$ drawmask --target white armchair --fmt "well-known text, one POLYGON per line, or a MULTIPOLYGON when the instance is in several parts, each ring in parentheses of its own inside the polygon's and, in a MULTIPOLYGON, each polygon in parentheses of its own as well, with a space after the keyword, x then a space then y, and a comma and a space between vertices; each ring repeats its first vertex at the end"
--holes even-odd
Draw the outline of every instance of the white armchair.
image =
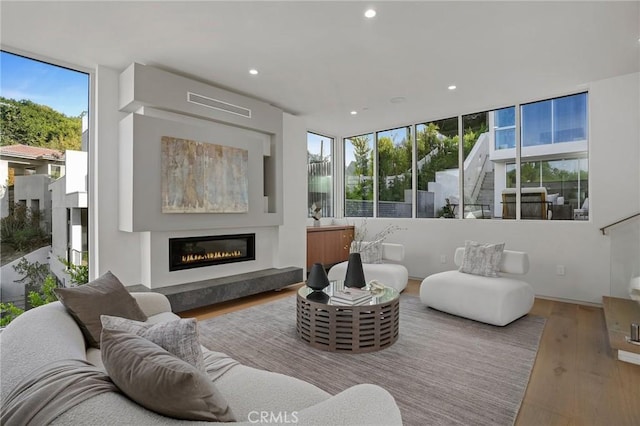
MULTIPOLYGON (((366 282, 368 283, 373 280, 378 281, 384 285, 395 289, 400 292, 406 288, 408 281, 408 271, 406 267, 400 263, 404 258, 404 247, 402 244, 388 243, 382 243, 382 263, 363 263, 363 269, 366 282)), ((344 261, 335 265, 328 271, 328 276, 330 280, 345 280, 348 262, 344 261)))
MULTIPOLYGON (((430 275, 423 280, 420 289, 420 299, 425 305, 444 312, 497 326, 504 326, 525 315, 529 312, 533 305, 535 297, 532 287, 527 283, 513 277, 503 276, 493 277, 479 276, 461 272, 457 270, 451 270, 430 275)), ((523 252, 504 250, 500 267, 500 272, 510 274, 523 275, 527 273, 529 268, 529 261, 528 254, 523 252)), ((462 264, 465 250, 462 246, 455 251, 454 262, 458 267, 462 264)))

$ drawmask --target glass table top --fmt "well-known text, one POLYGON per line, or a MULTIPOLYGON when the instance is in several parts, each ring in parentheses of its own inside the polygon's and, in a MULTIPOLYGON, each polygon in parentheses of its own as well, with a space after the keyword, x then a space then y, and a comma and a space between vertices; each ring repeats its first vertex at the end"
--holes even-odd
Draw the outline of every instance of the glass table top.
MULTIPOLYGON (((314 290, 307 286, 303 286, 298 290, 298 294, 302 297, 314 302, 337 306, 342 304, 335 303, 337 304, 332 303, 332 296, 337 292, 345 290, 344 281, 342 280, 335 281, 330 281, 330 285, 320 292, 314 292, 314 290)), ((389 302, 399 297, 399 293, 396 289, 389 287, 384 287, 383 289, 375 288, 370 284, 369 284, 360 290, 370 291, 372 298, 370 302, 359 306, 374 305, 389 302)))

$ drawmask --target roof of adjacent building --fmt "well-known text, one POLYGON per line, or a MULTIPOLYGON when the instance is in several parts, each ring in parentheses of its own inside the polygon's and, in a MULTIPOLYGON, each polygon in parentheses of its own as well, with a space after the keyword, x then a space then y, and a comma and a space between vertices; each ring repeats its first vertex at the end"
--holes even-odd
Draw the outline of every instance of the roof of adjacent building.
POLYGON ((19 144, 14 145, 9 145, 0 147, 0 154, 3 156, 8 156, 26 159, 49 160, 59 161, 64 159, 64 152, 54 149, 19 144))

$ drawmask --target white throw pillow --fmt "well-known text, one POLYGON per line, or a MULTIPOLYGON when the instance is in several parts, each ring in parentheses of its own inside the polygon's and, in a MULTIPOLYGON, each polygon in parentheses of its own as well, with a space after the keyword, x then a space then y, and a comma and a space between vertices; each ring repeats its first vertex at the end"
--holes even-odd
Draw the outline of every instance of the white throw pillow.
POLYGON ((465 248, 463 260, 459 270, 461 272, 490 277, 498 277, 499 270, 505 243, 493 244, 484 244, 473 241, 465 241, 465 248))

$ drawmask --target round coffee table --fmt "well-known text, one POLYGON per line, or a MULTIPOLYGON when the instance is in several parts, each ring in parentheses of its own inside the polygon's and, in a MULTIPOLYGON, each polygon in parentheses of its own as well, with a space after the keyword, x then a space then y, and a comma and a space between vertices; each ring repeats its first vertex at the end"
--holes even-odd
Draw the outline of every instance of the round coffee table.
POLYGON ((399 291, 388 287, 381 291, 372 292, 372 300, 367 305, 349 306, 332 304, 331 296, 337 291, 344 289, 343 281, 333 281, 323 291, 329 298, 325 301, 316 301, 313 296, 307 298, 314 291, 308 287, 304 286, 299 289, 297 295, 297 335, 305 342, 318 349, 333 352, 363 353, 376 351, 390 346, 397 340, 399 333, 399 291))

